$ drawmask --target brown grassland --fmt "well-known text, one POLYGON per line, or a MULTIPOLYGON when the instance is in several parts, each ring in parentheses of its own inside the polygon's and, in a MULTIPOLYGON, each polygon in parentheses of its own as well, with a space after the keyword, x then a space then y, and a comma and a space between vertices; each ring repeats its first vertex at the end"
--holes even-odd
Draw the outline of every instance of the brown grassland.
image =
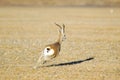
POLYGON ((15 6, 19 6, 17 5, 22 6, 89 6, 87 5, 91 6, 89 5, 94 6, 120 6, 120 0, 0 0, 0 6, 11 6, 9 5, 15 6))
POLYGON ((69 8, 59 7, 55 8, 55 7, 50 8, 28 7, 0 7, 0 80, 119 80, 120 78, 120 8, 90 8, 86 7, 78 8, 69 8), (36 62, 45 44, 52 43, 58 38, 58 33, 57 29, 58 29, 54 24, 55 22, 59 24, 63 24, 63 22, 66 26, 66 34, 67 38, 65 42, 63 42, 62 47, 62 49, 59 56, 54 59, 46 64, 46 67, 41 67, 35 70, 34 71, 33 66, 36 62))

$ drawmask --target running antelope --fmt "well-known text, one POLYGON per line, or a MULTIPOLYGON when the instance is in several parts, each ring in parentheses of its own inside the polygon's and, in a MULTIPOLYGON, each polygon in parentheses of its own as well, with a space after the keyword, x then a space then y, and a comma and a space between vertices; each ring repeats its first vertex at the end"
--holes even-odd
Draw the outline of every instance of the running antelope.
POLYGON ((55 23, 55 25, 59 27, 58 33, 59 31, 59 36, 56 42, 52 44, 46 45, 43 51, 36 64, 34 67, 35 70, 38 66, 39 68, 40 63, 41 65, 54 58, 57 56, 58 56, 59 53, 61 49, 61 45, 64 40, 66 39, 65 31, 65 27, 64 23, 61 27, 60 25, 55 23))

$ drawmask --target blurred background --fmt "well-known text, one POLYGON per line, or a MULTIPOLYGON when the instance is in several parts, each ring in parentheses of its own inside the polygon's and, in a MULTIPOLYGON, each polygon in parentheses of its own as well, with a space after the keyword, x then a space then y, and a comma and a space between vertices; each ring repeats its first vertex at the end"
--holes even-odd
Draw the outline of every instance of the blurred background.
POLYGON ((111 7, 116 6, 120 6, 120 0, 0 0, 0 6, 113 6, 111 7))
POLYGON ((120 0, 0 0, 0 80, 120 80, 120 0), (65 23, 66 29, 66 34, 67 38, 63 44, 62 43, 62 48, 59 56, 45 64, 47 66, 52 65, 54 66, 48 67, 41 67, 35 70, 33 68, 37 61, 45 45, 55 42, 58 37, 58 31, 57 33, 58 28, 53 23, 57 23, 61 25, 65 23))

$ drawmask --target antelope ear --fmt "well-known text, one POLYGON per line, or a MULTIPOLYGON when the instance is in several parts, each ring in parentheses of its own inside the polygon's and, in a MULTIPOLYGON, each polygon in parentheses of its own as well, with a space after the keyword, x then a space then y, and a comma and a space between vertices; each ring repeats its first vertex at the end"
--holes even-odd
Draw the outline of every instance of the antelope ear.
POLYGON ((63 27, 65 30, 65 25, 63 23, 63 27))
POLYGON ((65 32, 65 25, 63 23, 63 32, 65 32))

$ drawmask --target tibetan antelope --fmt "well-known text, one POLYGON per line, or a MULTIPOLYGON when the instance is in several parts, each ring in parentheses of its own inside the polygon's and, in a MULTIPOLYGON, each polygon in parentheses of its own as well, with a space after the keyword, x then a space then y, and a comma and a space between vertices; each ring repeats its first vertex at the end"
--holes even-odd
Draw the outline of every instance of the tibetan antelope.
POLYGON ((41 63, 41 65, 45 63, 47 62, 45 61, 48 61, 56 57, 56 55, 57 57, 61 49, 61 45, 64 40, 66 39, 65 31, 65 27, 64 23, 61 27, 60 25, 55 23, 55 25, 59 27, 58 33, 59 31, 59 36, 56 42, 52 44, 46 45, 43 51, 36 64, 34 67, 35 70, 41 63))

